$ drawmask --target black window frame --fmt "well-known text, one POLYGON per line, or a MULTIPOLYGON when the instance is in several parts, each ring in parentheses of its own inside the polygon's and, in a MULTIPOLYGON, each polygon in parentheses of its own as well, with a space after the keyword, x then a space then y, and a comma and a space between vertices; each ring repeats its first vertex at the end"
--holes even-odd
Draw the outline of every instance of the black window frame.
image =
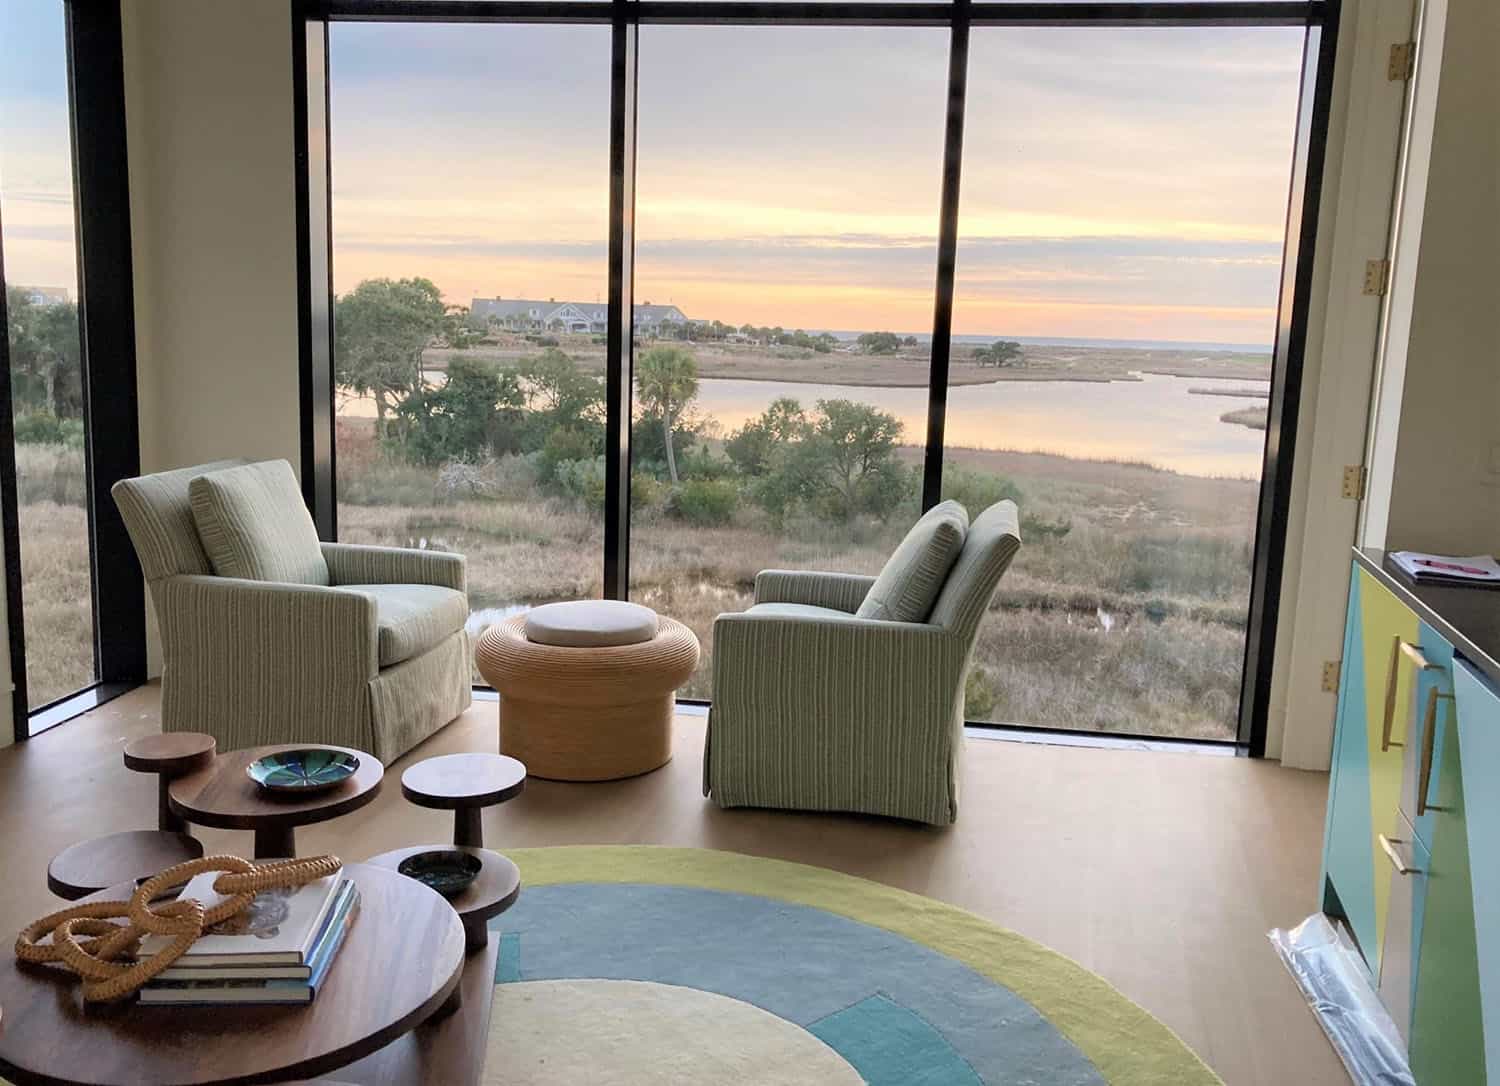
MULTIPOLYGON (((609 182, 609 329, 606 358, 607 439, 603 586, 607 599, 628 595, 630 524, 629 471, 637 50, 642 25, 947 27, 951 33, 922 498, 924 510, 940 501, 956 262, 969 40, 971 27, 1303 27, 1304 51, 1259 502, 1237 736, 1224 742, 1255 758, 1264 755, 1303 368, 1341 0, 1105 0, 1077 3, 1060 0, 937 0, 933 2, 854 2, 735 0, 291 0, 296 97, 297 212, 302 354, 302 437, 304 491, 323 539, 337 539, 335 456, 332 415, 331 225, 329 180, 327 26, 337 21, 519 23, 591 23, 612 26, 609 182)), ((1109 735, 1172 743, 1172 737, 1109 735)), ((993 722, 969 721, 971 727, 997 727, 993 722)))
MULTIPOLYGON (((4 544, 8 634, 13 686, 11 695, 15 738, 23 741, 137 686, 146 679, 145 588, 141 570, 121 517, 109 493, 113 482, 139 474, 139 451, 133 277, 124 86, 123 37, 119 5, 61 0, 64 6, 85 438, 85 479, 95 666, 93 680, 78 690, 33 709, 28 706, 21 558, 8 335, 0 334, 0 534, 4 544)), ((4 295, 0 289, 0 332, 7 328, 4 295)), ((0 287, 6 280, 0 252, 0 287)))

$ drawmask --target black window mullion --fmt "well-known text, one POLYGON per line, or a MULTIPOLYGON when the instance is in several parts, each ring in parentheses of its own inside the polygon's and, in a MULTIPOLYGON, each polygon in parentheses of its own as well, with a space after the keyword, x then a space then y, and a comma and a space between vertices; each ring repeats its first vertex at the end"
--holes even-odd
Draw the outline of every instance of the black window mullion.
POLYGON ((956 0, 952 30, 941 195, 933 325, 930 353, 929 406, 921 508, 929 509, 941 500, 945 423, 950 359, 967 74, 970 25, 967 0, 956 0))
POLYGON ((143 682, 146 676, 144 581, 126 527, 109 491, 115 482, 140 473, 133 284, 121 17, 119 6, 69 3, 65 8, 75 209, 85 447, 86 505, 89 529, 96 680, 114 684, 143 682))
POLYGON ((606 361, 606 449, 603 597, 624 600, 629 590, 631 392, 633 375, 633 281, 638 49, 638 26, 625 0, 616 0, 612 22, 609 191, 608 292, 609 320, 606 361))

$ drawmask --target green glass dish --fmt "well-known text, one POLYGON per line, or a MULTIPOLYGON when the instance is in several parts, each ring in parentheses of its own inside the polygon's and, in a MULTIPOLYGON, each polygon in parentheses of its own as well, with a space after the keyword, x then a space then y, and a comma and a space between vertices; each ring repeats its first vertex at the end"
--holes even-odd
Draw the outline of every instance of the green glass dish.
POLYGON ((422 883, 445 897, 452 897, 460 893, 473 883, 482 869, 482 862, 479 857, 457 849, 438 849, 415 854, 401 861, 397 869, 399 873, 422 883))
POLYGON ((361 763, 357 757, 344 751, 315 748, 280 751, 255 760, 246 767, 247 775, 260 787, 269 791, 307 795, 335 788, 354 775, 361 763))

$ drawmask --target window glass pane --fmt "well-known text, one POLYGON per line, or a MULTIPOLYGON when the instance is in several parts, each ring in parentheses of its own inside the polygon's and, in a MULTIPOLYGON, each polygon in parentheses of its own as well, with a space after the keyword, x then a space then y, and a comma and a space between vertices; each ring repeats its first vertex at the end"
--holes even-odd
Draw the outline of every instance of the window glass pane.
POLYGON ((1237 717, 1303 37, 1295 29, 975 29, 972 40, 944 491, 976 510, 1003 496, 1021 505, 1023 547, 980 633, 969 689, 969 717, 1069 728, 1232 739, 1237 717))
POLYGON ((703 664, 684 693, 707 698, 712 618, 748 606, 755 573, 771 567, 876 572, 917 512, 925 425, 949 33, 940 29, 812 28, 689 28, 648 26, 641 29, 637 201, 635 408, 632 479, 631 597, 692 626, 704 648, 703 664))
POLYGON ((466 555, 474 628, 541 601, 599 595, 601 589, 609 86, 609 28, 599 26, 334 24, 329 29, 336 338, 336 450, 339 535, 343 541, 458 550, 466 555))
POLYGON ((95 681, 90 559, 85 491, 85 456, 64 7, 60 1, 0 0, 0 243, 3 247, 13 408, 16 436, 17 491, 28 701, 34 709, 95 681))

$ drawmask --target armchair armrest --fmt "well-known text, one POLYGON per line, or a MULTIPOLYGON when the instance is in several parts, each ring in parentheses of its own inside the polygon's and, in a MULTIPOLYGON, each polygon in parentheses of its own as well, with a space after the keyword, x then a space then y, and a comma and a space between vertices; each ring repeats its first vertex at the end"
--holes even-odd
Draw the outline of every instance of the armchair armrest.
POLYGON ((302 679, 334 686, 344 677, 361 685, 378 675, 376 604, 372 597, 322 586, 265 582, 204 575, 174 575, 159 582, 157 601, 167 668, 180 673, 188 669, 199 675, 217 673, 214 680, 228 685, 230 673, 274 674, 289 686, 302 679))
POLYGON ((330 583, 335 586, 354 584, 426 584, 450 588, 462 592, 466 590, 466 574, 465 559, 461 554, 439 551, 323 542, 320 547, 329 569, 330 583))
POLYGON ((875 580, 873 576, 812 571, 762 570, 755 578, 754 603, 791 603, 832 608, 852 614, 857 611, 875 580))

